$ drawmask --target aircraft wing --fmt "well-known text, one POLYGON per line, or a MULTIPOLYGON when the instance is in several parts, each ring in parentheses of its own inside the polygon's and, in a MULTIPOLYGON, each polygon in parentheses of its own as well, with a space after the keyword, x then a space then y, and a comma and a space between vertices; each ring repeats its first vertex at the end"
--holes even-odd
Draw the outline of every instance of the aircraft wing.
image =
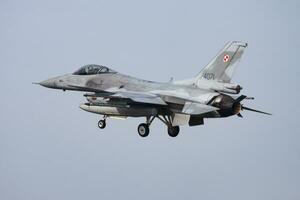
POLYGON ((86 94, 85 96, 97 97, 114 98, 121 98, 130 99, 135 102, 141 103, 145 103, 159 105, 166 105, 168 104, 164 101, 158 96, 154 94, 147 93, 141 92, 128 91, 116 88, 112 88, 104 91, 95 88, 78 86, 76 85, 68 85, 71 87, 85 91, 89 92, 93 92, 96 94, 86 94))
POLYGON ((208 105, 198 101, 194 98, 188 97, 184 95, 175 94, 171 94, 164 92, 158 93, 147 93, 143 92, 129 91, 117 88, 112 88, 105 91, 100 90, 96 89, 86 88, 80 88, 83 89, 89 89, 89 91, 93 92, 96 94, 91 94, 86 96, 92 96, 110 98, 110 99, 117 98, 131 99, 133 102, 150 104, 157 105, 161 105, 166 106, 169 102, 167 101, 168 97, 176 98, 179 99, 184 102, 184 104, 183 108, 180 112, 185 114, 192 115, 198 115, 218 110, 218 108, 208 105))
POLYGON ((109 97, 126 98, 131 99, 132 101, 140 103, 146 103, 160 105, 166 105, 168 104, 159 97, 159 96, 151 94, 139 92, 120 91, 119 91, 109 97))
MULTIPOLYGON (((141 103, 145 103, 157 105, 169 105, 162 98, 156 95, 136 92, 118 92, 114 94, 109 96, 108 98, 123 98, 130 99, 135 102, 141 103)), ((187 99, 185 99, 186 101, 181 112, 182 113, 190 115, 198 115, 218 110, 218 108, 201 103, 197 102, 191 102, 191 100, 187 99)))

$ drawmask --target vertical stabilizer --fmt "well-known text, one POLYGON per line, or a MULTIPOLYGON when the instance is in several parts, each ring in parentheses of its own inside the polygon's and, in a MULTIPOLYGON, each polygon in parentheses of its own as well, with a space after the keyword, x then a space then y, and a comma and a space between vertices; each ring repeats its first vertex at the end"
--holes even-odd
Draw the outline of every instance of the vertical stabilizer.
POLYGON ((230 83, 231 79, 240 59, 242 56, 244 51, 247 46, 247 43, 243 42, 234 41, 227 43, 227 44, 214 58, 208 65, 203 68, 203 69, 196 77, 195 83, 197 84, 198 80, 204 79, 209 80, 213 80, 226 83, 230 83))

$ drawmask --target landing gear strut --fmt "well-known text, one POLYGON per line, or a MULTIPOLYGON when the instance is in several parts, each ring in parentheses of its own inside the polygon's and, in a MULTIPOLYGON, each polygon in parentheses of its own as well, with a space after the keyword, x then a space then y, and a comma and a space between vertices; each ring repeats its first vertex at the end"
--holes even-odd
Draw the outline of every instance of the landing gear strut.
POLYGON ((173 126, 172 123, 172 118, 168 115, 166 116, 161 116, 163 117, 157 116, 158 120, 159 119, 168 127, 167 132, 168 130, 168 135, 171 137, 175 137, 179 134, 180 130, 179 126, 173 126))

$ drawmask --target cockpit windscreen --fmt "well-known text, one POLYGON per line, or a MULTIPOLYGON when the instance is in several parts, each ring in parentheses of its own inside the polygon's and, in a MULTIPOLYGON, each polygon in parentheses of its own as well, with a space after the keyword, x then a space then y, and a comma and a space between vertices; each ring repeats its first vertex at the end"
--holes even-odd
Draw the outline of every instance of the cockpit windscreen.
POLYGON ((111 73, 116 73, 116 71, 112 70, 107 67, 101 65, 89 64, 91 65, 86 65, 80 68, 80 69, 73 73, 75 75, 92 75, 96 74, 111 73))

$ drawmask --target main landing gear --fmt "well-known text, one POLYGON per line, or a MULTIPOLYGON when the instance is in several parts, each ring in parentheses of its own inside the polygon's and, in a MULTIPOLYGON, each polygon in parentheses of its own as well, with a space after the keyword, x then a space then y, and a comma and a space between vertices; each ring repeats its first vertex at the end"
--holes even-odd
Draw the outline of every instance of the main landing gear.
MULTIPOLYGON (((157 116, 146 117, 146 123, 140 123, 137 129, 138 133, 141 137, 146 137, 149 135, 150 131, 150 126, 154 120, 156 118, 157 118, 164 123, 167 127, 167 131, 169 136, 171 137, 175 137, 179 134, 180 130, 180 127, 178 126, 172 126, 172 120, 170 116, 161 116, 157 115, 157 116)), ((98 125, 98 126, 100 129, 104 129, 106 126, 106 121, 107 117, 108 116, 104 115, 103 119, 99 120, 98 125)))
POLYGON ((168 126, 168 135, 171 137, 175 137, 179 134, 180 130, 179 126, 168 126))
POLYGON ((171 137, 175 137, 179 134, 180 130, 179 126, 172 126, 171 116, 162 116, 162 117, 157 115, 158 116, 147 117, 146 119, 146 123, 141 123, 138 127, 138 134, 142 137, 147 137, 149 134, 150 130, 149 128, 154 119, 157 118, 163 122, 163 123, 167 125, 168 129, 168 135, 171 137))
POLYGON ((145 123, 140 123, 142 124, 139 124, 138 128, 137 131, 138 129, 138 133, 141 137, 145 137, 149 135, 150 130, 149 129, 149 125, 145 123))

